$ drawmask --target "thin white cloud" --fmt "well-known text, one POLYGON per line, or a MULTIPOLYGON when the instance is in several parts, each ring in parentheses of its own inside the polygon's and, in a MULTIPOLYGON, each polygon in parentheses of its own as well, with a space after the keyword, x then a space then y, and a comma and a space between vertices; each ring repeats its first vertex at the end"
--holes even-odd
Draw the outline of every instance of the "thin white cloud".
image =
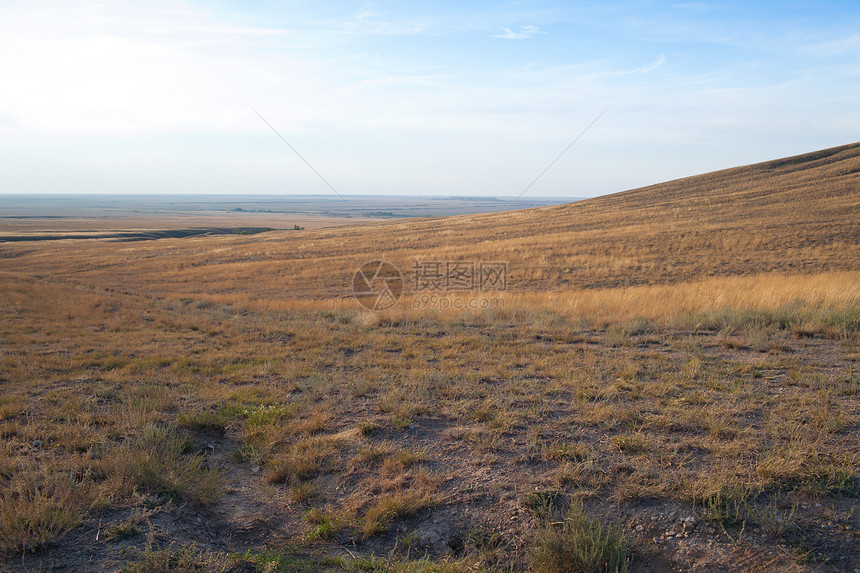
POLYGON ((265 36, 271 36, 282 35, 288 33, 286 30, 273 28, 264 28, 244 26, 181 26, 177 28, 178 31, 197 32, 211 34, 238 35, 265 36))
POLYGON ((531 25, 527 25, 525 26, 520 26, 518 31, 514 31, 507 27, 501 27, 504 33, 500 34, 492 35, 492 37, 504 39, 518 40, 529 39, 535 35, 544 33, 537 26, 531 25))
POLYGON ((684 9, 703 11, 708 11, 717 10, 723 7, 721 4, 702 2, 688 2, 686 3, 680 3, 675 5, 676 7, 684 9))
POLYGON ((408 36, 429 33, 431 26, 425 18, 413 17, 398 19, 389 14, 364 9, 354 14, 353 18, 337 26, 343 32, 367 35, 396 36, 408 36))
POLYGON ((631 74, 646 73, 655 70, 663 65, 668 61, 665 55, 661 55, 657 60, 653 62, 639 67, 629 71, 623 72, 626 74, 631 74))
POLYGON ((176 26, 172 27, 163 25, 156 27, 150 27, 142 29, 141 31, 149 34, 164 35, 188 33, 216 35, 245 36, 278 36, 290 33, 286 30, 282 29, 241 26, 176 26))
POLYGON ((828 41, 810 46, 802 50, 813 55, 825 57, 840 55, 849 52, 860 52, 860 35, 854 34, 846 37, 828 41))

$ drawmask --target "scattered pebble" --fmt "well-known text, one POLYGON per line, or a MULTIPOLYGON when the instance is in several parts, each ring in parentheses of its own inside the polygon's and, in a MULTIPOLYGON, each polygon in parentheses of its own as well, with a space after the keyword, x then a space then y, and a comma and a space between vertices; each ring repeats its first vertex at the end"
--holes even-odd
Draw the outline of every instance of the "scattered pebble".
POLYGON ((692 531, 696 528, 697 522, 694 517, 691 516, 684 519, 683 524, 684 531, 692 531))

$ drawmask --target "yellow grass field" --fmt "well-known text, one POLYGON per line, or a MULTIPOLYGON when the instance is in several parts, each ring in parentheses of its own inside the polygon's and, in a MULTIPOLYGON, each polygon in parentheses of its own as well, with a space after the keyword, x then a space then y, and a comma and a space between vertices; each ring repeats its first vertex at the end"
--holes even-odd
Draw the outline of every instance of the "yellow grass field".
POLYGON ((105 239, 0 242, 0 543, 5 571, 851 571, 860 562, 860 143, 564 205, 504 213, 358 223, 326 228, 124 242, 105 239), (391 308, 368 310, 353 297, 354 274, 367 261, 388 261, 402 273, 403 294, 391 308), (420 273, 436 263, 474 269, 503 264, 506 282, 458 290, 428 287, 420 273))

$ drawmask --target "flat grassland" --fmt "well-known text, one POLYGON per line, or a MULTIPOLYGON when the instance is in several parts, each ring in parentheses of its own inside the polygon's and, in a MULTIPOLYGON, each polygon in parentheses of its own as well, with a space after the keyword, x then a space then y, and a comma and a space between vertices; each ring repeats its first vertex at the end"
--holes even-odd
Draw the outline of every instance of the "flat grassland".
POLYGON ((388 221, 328 228, 125 242, 92 239, 0 243, 0 548, 8 570, 139 571, 518 571, 834 571, 860 568, 860 143, 569 204, 504 213, 388 221), (404 295, 391 309, 368 311, 350 294, 356 269, 373 260, 386 260, 403 272, 404 295), (472 289, 429 288, 448 263, 460 269, 503 264, 505 283, 471 281, 472 289))

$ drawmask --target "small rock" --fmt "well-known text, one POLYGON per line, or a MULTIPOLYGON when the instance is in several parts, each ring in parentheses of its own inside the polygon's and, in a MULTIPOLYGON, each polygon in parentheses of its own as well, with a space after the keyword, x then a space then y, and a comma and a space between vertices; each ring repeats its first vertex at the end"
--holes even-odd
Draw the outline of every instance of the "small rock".
POLYGON ((42 446, 43 445, 43 441, 41 440, 33 440, 31 443, 31 444, 34 448, 38 448, 42 446))
POLYGON ((423 533, 420 537, 421 541, 426 544, 431 545, 437 543, 440 539, 439 535, 433 530, 430 530, 423 533))
POLYGON ((261 469, 260 466, 256 466, 256 465, 251 468, 252 473, 258 473, 260 470, 261 469))

